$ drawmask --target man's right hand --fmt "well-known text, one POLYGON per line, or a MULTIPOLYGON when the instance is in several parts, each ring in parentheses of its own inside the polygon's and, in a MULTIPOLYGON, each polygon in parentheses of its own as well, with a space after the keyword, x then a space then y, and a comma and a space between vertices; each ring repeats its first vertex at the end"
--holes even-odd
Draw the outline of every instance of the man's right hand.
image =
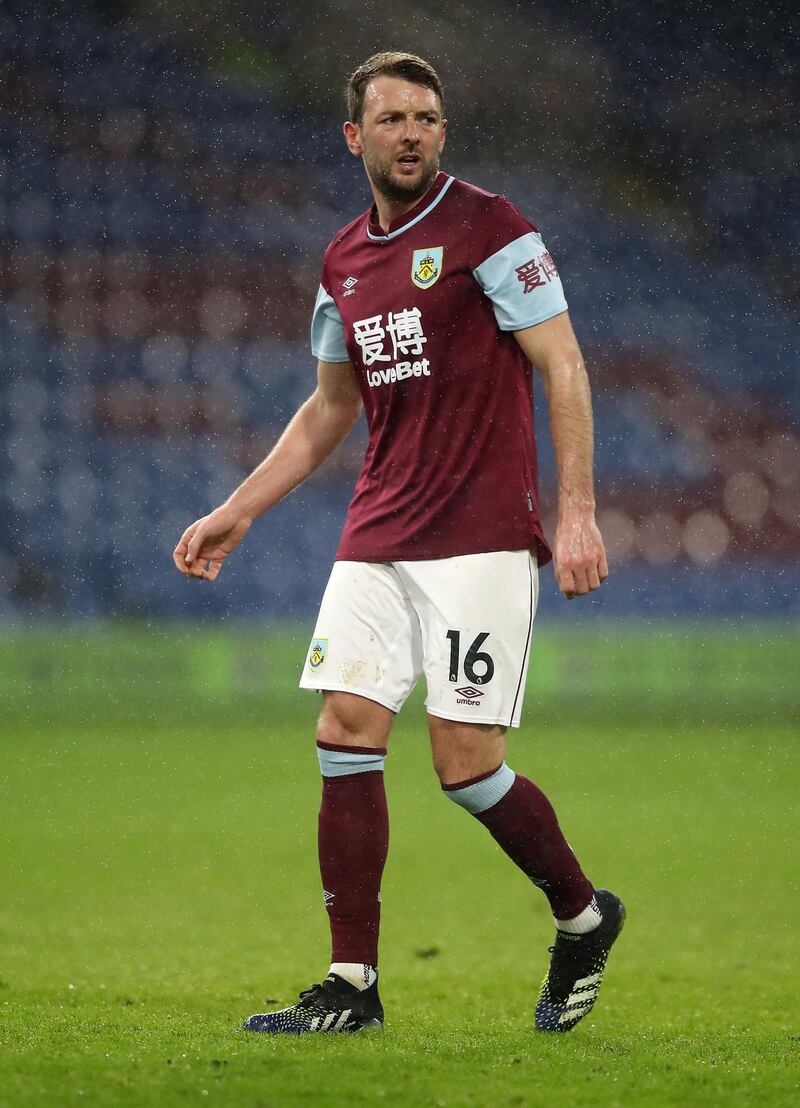
POLYGON ((253 520, 239 514, 237 510, 227 505, 222 505, 210 514, 196 521, 186 529, 173 553, 173 560, 179 571, 188 576, 210 581, 215 580, 225 559, 235 548, 250 528, 253 520))

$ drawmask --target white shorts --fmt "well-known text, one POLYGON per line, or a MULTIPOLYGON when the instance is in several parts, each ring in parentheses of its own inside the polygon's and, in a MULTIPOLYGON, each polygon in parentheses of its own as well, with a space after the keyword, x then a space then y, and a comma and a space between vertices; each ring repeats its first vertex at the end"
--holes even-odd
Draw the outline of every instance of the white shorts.
POLYGON ((300 683, 301 688, 356 693, 398 712, 423 673, 427 684, 426 708, 430 714, 457 721, 519 726, 538 591, 538 570, 535 556, 526 550, 474 554, 434 560, 379 563, 336 561, 325 592, 300 683))

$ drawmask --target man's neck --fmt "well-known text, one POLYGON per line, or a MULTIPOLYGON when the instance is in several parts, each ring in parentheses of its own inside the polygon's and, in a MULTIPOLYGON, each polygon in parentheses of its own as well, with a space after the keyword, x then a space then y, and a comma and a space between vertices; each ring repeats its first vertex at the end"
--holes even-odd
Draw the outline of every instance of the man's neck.
POLYGON ((437 179, 438 173, 434 178, 426 192, 408 201, 396 201, 387 198, 375 188, 371 181, 370 182, 377 212, 379 225, 384 232, 388 234, 391 223, 395 221, 414 208, 427 195, 437 179))

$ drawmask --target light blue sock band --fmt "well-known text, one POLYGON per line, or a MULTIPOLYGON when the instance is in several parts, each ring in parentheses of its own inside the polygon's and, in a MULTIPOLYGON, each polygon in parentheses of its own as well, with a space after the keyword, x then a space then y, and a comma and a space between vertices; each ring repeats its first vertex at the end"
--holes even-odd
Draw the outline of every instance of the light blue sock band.
POLYGON ((453 801, 463 807, 472 814, 479 814, 489 809, 499 802, 513 786, 517 774, 504 763, 491 776, 462 788, 454 790, 443 786, 444 793, 453 801))
POLYGON ((385 756, 381 754, 366 754, 362 752, 353 750, 330 750, 316 746, 322 775, 326 777, 336 777, 368 772, 384 771, 385 756))

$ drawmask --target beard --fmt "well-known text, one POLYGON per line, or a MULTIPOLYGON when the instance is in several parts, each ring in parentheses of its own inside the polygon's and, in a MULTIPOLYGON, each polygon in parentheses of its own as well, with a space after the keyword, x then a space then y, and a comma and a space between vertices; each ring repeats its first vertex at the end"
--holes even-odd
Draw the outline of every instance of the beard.
POLYGON ((420 199, 429 189, 439 171, 439 158, 435 155, 429 162, 421 161, 421 173, 418 181, 410 181, 392 176, 393 162, 387 165, 382 164, 363 153, 365 168, 372 183, 385 199, 394 202, 406 203, 420 199))

